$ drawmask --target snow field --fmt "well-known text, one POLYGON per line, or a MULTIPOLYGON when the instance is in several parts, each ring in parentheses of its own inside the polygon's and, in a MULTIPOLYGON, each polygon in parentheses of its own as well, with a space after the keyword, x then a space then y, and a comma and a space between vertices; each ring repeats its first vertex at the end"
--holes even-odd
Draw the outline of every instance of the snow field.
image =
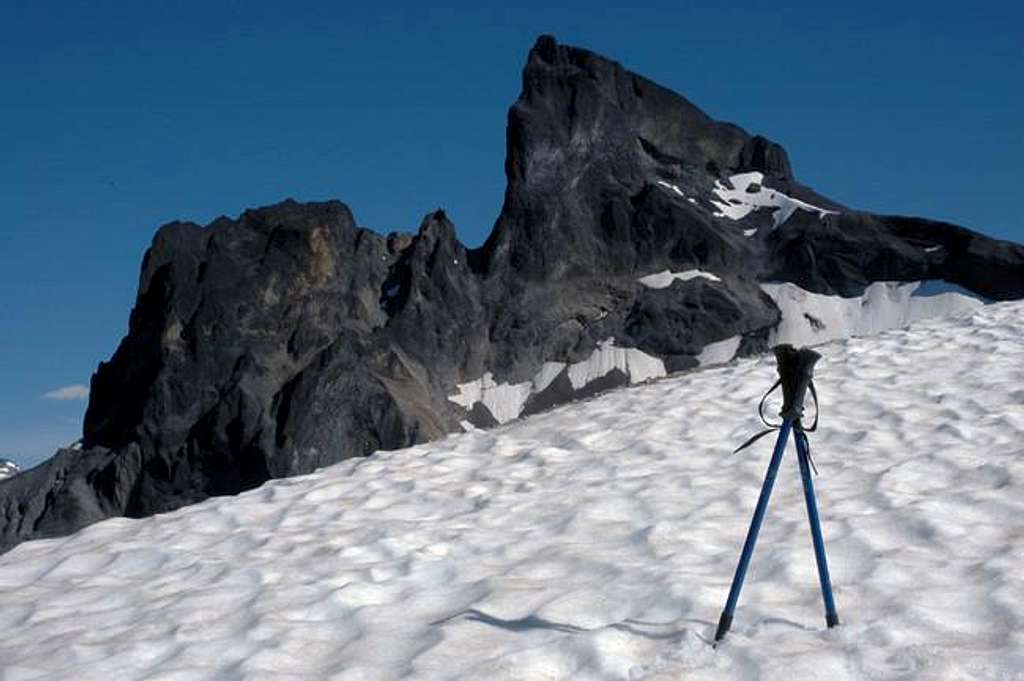
POLYGON ((810 440, 821 475, 815 480, 841 627, 826 630, 794 451, 787 452, 731 631, 716 650, 710 644, 770 454, 770 437, 735 457, 730 450, 758 428, 756 402, 776 378, 773 360, 749 359, 614 392, 488 431, 476 431, 400 451, 385 452, 152 518, 108 520, 67 538, 29 542, 0 557, 0 679, 220 680, 295 679, 782 679, 1024 679, 1024 469, 1024 303, 991 305, 964 317, 920 322, 908 330, 830 343, 817 369, 823 424, 810 440))

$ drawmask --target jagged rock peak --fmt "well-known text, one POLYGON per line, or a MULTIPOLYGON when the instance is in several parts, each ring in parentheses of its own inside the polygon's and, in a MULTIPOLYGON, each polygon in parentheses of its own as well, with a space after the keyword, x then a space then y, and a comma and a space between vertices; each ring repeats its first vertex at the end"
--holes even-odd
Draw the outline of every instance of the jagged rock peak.
MULTIPOLYGON (((175 223, 161 227, 145 257, 127 336, 93 376, 82 449, 65 449, 43 464, 0 483, 0 551, 24 539, 65 534, 104 517, 150 515, 339 461, 442 436, 468 423, 482 428, 616 386, 763 350, 781 334, 815 326, 829 338, 842 337, 845 322, 808 317, 801 301, 824 298, 823 309, 848 308, 833 296, 856 297, 891 286, 881 282, 941 279, 1000 300, 1024 296, 1024 248, 939 222, 867 214, 838 205, 795 182, 788 158, 779 144, 711 118, 684 98, 594 53, 542 36, 531 51, 523 73, 523 90, 508 112, 505 201, 493 232, 481 250, 466 251, 444 211, 429 212, 414 233, 381 236, 359 226, 341 201, 304 204, 289 200, 209 224, 175 223)), ((853 316, 878 312, 854 302, 853 316)), ((897 320, 908 310, 894 309, 882 315, 897 320)))
MULTIPOLYGON (((619 63, 586 49, 558 43, 553 35, 543 35, 538 38, 527 59, 523 77, 523 89, 518 104, 547 103, 549 112, 562 112, 566 119, 592 120, 591 112, 596 102, 588 96, 587 87, 592 86, 602 97, 604 103, 629 114, 627 122, 641 140, 668 160, 700 166, 712 165, 721 172, 756 170, 789 180, 794 179, 788 156, 782 146, 761 135, 752 136, 735 124, 716 121, 683 96, 625 68, 619 63), (710 136, 718 142, 717 146, 687 144, 710 136), (560 100, 563 106, 549 106, 560 100)), ((605 123, 616 124, 624 121, 614 117, 605 123)))
MULTIPOLYGON (((716 182, 735 172, 755 170, 784 183, 794 179, 789 159, 782 147, 762 136, 752 136, 734 124, 716 121, 680 95, 586 49, 559 44, 551 35, 540 36, 529 55, 523 73, 522 92, 508 114, 506 172, 508 181, 503 212, 482 252, 488 273, 506 273, 513 270, 532 279, 572 277, 595 271, 625 273, 634 270, 653 251, 664 267, 703 265, 691 237, 682 249, 665 240, 666 231, 653 224, 664 210, 653 205, 662 199, 645 195, 661 181, 688 188, 692 196, 710 196, 716 182)), ((687 218, 706 226, 712 216, 706 214, 687 218)), ((737 241, 731 260, 741 257, 746 245, 737 241)), ((721 230, 714 230, 706 238, 719 241, 721 230)))

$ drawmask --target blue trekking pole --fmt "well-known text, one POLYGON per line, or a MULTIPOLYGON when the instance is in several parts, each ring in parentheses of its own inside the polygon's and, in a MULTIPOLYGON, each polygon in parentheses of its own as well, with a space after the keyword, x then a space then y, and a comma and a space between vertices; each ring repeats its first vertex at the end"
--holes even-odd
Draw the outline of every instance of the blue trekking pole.
POLYGON ((817 399, 812 380, 814 364, 821 358, 819 354, 807 348, 796 349, 789 345, 780 345, 773 348, 776 357, 779 379, 762 399, 759 408, 759 416, 769 428, 749 439, 735 451, 739 452, 763 436, 775 430, 779 431, 776 443, 735 573, 727 601, 720 618, 714 642, 722 640, 731 627, 733 616, 774 484, 790 433, 794 433, 805 499, 825 609, 826 622, 829 629, 839 623, 833 598, 824 545, 815 499, 811 471, 814 466, 806 433, 815 431, 817 424, 817 410, 813 425, 806 429, 801 422, 805 395, 809 388, 817 408, 817 399), (780 424, 771 424, 764 418, 764 406, 768 395, 781 385, 783 393, 783 404, 780 414, 783 420, 780 424))

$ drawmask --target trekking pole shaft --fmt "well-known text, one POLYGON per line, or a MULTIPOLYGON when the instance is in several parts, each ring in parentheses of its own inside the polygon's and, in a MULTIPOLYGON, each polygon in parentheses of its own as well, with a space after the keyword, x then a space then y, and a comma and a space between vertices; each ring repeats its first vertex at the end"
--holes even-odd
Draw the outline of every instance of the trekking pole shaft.
POLYGON ((760 494, 735 573, 726 605, 721 616, 715 638, 716 642, 722 639, 731 626, 733 615, 753 552, 761 524, 765 515, 774 483, 785 449, 786 443, 792 427, 792 420, 786 419, 781 426, 771 461, 767 470, 760 494))
POLYGON ((806 435, 798 431, 795 436, 799 464, 815 555, 819 579, 825 607, 826 624, 830 628, 839 624, 836 607, 834 602, 823 537, 821 529, 809 463, 809 456, 806 435))

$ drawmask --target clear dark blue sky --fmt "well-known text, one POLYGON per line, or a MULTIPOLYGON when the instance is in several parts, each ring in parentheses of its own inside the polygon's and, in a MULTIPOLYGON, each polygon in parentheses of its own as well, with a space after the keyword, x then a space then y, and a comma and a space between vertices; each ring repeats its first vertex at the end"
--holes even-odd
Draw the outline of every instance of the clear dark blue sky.
POLYGON ((1024 242, 1019 166, 1024 158, 1024 13, 1017 2, 790 2, 649 3, 640 8, 594 2, 442 3, 362 2, 238 2, 168 3, 174 10, 137 2, 11 2, 0 5, 0 295, 0 455, 30 466, 79 436, 83 399, 43 399, 52 390, 87 383, 98 362, 109 357, 126 328, 142 255, 158 225, 177 218, 202 222, 289 197, 304 200, 339 198, 351 205, 360 224, 381 231, 414 230, 425 212, 443 206, 468 245, 482 243, 501 207, 505 112, 518 94, 522 60, 540 32, 598 51, 683 94, 713 115, 776 139, 788 149, 800 179, 827 195, 854 207, 950 220, 992 235, 1024 242))

